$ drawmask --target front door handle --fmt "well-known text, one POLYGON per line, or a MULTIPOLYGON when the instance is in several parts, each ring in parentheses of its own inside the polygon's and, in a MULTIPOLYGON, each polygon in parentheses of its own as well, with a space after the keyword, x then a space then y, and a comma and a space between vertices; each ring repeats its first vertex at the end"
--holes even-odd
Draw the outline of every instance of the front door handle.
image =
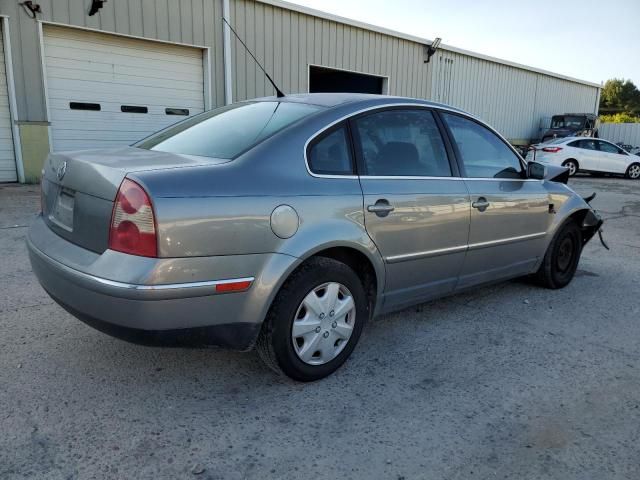
POLYGON ((367 206, 367 211, 375 214, 380 217, 385 217, 395 209, 392 205, 390 205, 388 201, 384 199, 378 199, 375 204, 367 206))
POLYGON ((472 203, 472 207, 477 209, 481 212, 484 212, 490 205, 490 203, 483 197, 479 197, 478 200, 472 203))

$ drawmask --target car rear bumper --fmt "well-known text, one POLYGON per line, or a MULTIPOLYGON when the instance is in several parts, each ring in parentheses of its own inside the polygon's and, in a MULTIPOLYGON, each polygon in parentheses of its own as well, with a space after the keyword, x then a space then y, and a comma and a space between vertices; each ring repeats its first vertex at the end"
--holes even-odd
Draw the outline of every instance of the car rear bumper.
POLYGON ((99 254, 84 250, 59 237, 47 227, 40 217, 30 229, 27 242, 32 268, 43 287, 53 299, 76 317, 95 328, 116 337, 143 344, 175 345, 215 345, 246 351, 253 346, 266 312, 279 285, 297 259, 286 255, 272 254, 227 256, 223 257, 156 259, 137 257, 110 251, 99 254), (245 291, 226 293, 215 292, 217 285, 240 280, 251 280, 253 284, 245 291))

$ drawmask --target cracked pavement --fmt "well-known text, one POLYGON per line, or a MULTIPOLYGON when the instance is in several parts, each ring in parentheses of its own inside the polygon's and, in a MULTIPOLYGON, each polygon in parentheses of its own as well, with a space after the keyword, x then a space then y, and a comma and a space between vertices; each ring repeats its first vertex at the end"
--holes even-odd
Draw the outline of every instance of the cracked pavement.
POLYGON ((535 479, 639 479, 640 473, 640 308, 637 297, 640 278, 640 183, 622 179, 579 176, 570 183, 581 194, 599 193, 593 204, 605 216, 605 237, 612 249, 608 253, 595 238, 585 248, 576 278, 567 288, 557 291, 544 290, 522 281, 513 281, 436 301, 379 318, 368 325, 350 361, 330 378, 313 384, 298 384, 274 376, 254 355, 218 350, 191 350, 141 347, 110 338, 82 324, 51 301, 32 275, 24 243, 25 232, 39 206, 38 187, 0 185, 0 479, 172 478, 241 479, 247 478, 438 479, 500 478, 535 479))

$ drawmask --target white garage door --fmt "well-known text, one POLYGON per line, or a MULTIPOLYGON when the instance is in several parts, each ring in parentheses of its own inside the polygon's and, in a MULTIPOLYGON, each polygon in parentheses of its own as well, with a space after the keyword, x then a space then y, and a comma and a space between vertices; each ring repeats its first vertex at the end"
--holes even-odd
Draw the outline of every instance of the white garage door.
POLYGON ((93 148, 105 148, 130 144, 166 126, 203 111, 204 99, 203 51, 197 48, 185 47, 63 27, 44 26, 44 45, 47 87, 52 136, 52 150, 57 151, 93 148))
POLYGON ((2 29, 0 24, 0 182, 11 182, 17 180, 15 157, 14 154, 8 93, 6 72, 4 58, 4 51, 2 29))

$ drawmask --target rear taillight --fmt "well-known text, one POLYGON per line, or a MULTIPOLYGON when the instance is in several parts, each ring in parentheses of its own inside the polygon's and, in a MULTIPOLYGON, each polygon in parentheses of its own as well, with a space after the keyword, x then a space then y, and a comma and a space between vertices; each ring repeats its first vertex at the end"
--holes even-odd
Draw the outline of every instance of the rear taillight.
POLYGON ((556 153, 562 150, 562 148, 560 147, 546 147, 542 148, 542 151, 550 153, 556 153))
POLYGON ((157 242, 154 213, 150 198, 140 185, 129 179, 124 179, 118 191, 113 209, 109 237, 108 247, 112 250, 134 255, 149 257, 157 257, 157 242))

